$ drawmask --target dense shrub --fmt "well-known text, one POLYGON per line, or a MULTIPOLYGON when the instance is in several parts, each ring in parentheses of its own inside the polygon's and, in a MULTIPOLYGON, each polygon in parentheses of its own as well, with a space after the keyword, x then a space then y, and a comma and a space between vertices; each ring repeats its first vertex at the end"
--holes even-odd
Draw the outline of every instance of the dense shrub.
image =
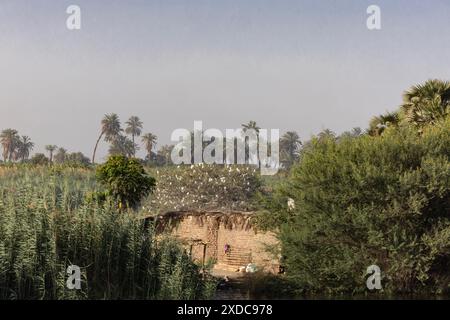
POLYGON ((146 204, 152 212, 163 212, 173 210, 250 210, 253 206, 252 201, 254 195, 260 187, 261 184, 256 167, 238 165, 228 166, 199 164, 199 165, 189 165, 175 167, 161 168, 154 170, 157 182, 156 189, 150 202, 146 204))
POLYGON ((111 196, 118 201, 120 207, 125 206, 130 208, 134 208, 139 204, 142 199, 150 194, 155 184, 155 179, 147 175, 144 168, 138 159, 131 158, 131 159, 121 155, 110 156, 106 163, 97 168, 97 177, 100 183, 104 185, 111 196))
POLYGON ((265 211, 261 217, 262 226, 276 228, 279 232, 287 275, 302 292, 345 293, 365 292, 366 288, 365 272, 368 266, 375 264, 381 268, 384 292, 399 293, 425 292, 444 293, 450 290, 450 120, 432 127, 428 127, 420 136, 415 128, 387 129, 381 138, 371 136, 314 139, 303 153, 299 164, 294 167, 289 178, 278 187, 265 201, 265 211), (295 208, 287 206, 289 197, 295 201, 295 208))
POLYGON ((50 161, 49 160, 44 154, 41 153, 37 153, 30 159, 30 163, 34 165, 48 165, 50 161))
POLYGON ((57 171, 42 167, 34 169, 2 169, 0 173, 0 299, 182 299, 195 299, 210 298, 215 287, 213 282, 202 279, 199 268, 191 261, 186 253, 177 243, 168 240, 156 243, 151 226, 147 226, 134 215, 119 211, 116 207, 100 206, 85 203, 86 193, 98 190, 92 173, 86 170, 64 169, 57 171), (82 290, 70 290, 66 287, 67 267, 72 264, 82 267, 82 290))
POLYGON ((75 153, 71 153, 67 154, 66 159, 64 159, 63 163, 69 166, 75 167, 79 166, 80 167, 88 167, 91 163, 89 158, 83 155, 83 153, 79 152, 73 152, 75 153))

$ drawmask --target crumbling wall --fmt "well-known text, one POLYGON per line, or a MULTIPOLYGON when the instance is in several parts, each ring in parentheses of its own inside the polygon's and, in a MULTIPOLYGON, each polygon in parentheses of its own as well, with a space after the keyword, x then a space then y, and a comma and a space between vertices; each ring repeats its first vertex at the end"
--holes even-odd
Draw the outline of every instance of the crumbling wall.
POLYGON ((200 263, 205 262, 210 258, 213 258, 209 255, 211 251, 207 247, 212 245, 208 243, 209 236, 208 238, 208 229, 206 223, 199 223, 195 216, 187 215, 179 220, 176 224, 172 225, 165 231, 169 231, 172 235, 181 240, 187 250, 191 253, 193 260, 200 263), (206 254, 204 257, 204 246, 206 246, 206 254))
POLYGON ((272 253, 272 249, 276 250, 278 242, 274 234, 271 233, 259 232, 252 228, 247 230, 243 229, 228 229, 220 226, 218 234, 218 240, 217 242, 219 250, 218 259, 217 258, 218 267, 224 267, 227 269, 235 269, 240 266, 244 266, 249 263, 253 263, 259 268, 265 269, 267 271, 274 272, 278 271, 279 262, 278 261, 276 252, 272 253), (225 245, 229 244, 229 252, 225 254, 225 245))
POLYGON ((173 224, 166 230, 181 240, 185 245, 187 250, 192 253, 192 258, 201 263, 206 262, 210 259, 215 260, 217 268, 233 271, 249 263, 253 263, 261 269, 272 272, 278 272, 279 260, 272 250, 278 248, 278 242, 274 234, 269 232, 259 232, 251 225, 249 215, 245 214, 240 215, 235 213, 232 215, 213 213, 191 213, 185 213, 177 215, 172 213, 171 217, 177 216, 177 222, 173 224), (226 254, 224 248, 227 243, 230 247, 230 251, 226 254))

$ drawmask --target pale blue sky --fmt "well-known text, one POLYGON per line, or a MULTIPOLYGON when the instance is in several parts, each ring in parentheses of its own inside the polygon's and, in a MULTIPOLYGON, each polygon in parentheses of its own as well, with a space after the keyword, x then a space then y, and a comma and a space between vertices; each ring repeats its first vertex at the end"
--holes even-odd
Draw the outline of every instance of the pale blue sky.
MULTIPOLYGON (((401 102, 401 93, 410 86, 430 78, 450 79, 450 41, 450 2, 446 0, 419 1, 407 0, 372 1, 354 0, 263 1, 253 0, 166 1, 42 0, 0 0, 0 129, 12 127, 31 137, 37 144, 36 151, 42 151, 45 144, 54 144, 90 155, 99 132, 99 123, 104 113, 117 112, 124 122, 130 115, 139 115, 144 122, 145 130, 158 134, 161 145, 169 142, 170 134, 175 128, 192 128, 194 120, 203 120, 204 127, 221 129, 237 127, 253 118, 263 127, 298 131, 303 139, 325 128, 340 132, 356 126, 365 127, 371 116, 393 109, 401 102), (80 5, 82 12, 82 28, 79 32, 66 30, 66 7, 72 4, 80 5), (371 4, 380 5, 382 12, 382 31, 369 31, 366 27, 366 9, 371 4)), ((104 157, 107 146, 103 144, 99 155, 104 157)))

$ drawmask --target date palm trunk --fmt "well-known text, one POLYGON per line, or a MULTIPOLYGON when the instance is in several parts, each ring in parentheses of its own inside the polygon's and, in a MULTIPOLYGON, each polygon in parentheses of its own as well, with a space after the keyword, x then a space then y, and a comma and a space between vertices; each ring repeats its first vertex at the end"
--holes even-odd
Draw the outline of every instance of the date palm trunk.
POLYGON ((95 147, 93 153, 92 160, 92 164, 95 164, 95 157, 98 145, 104 133, 104 131, 102 131, 96 142, 95 147))

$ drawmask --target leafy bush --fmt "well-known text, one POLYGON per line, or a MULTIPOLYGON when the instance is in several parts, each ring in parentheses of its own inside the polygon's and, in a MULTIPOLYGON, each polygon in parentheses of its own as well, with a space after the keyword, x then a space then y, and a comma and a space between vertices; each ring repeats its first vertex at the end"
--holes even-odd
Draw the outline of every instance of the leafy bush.
POLYGON ((137 219, 135 215, 120 211, 114 206, 101 206, 86 202, 86 193, 99 190, 91 171, 79 169, 64 168, 57 172, 46 167, 34 168, 21 167, 19 171, 17 168, 0 169, 0 299, 186 299, 197 299, 210 298, 213 293, 214 283, 207 279, 202 279, 199 268, 189 258, 185 251, 175 241, 162 241, 157 243, 151 227, 146 227, 144 221, 137 219), (82 283, 81 290, 70 290, 66 287, 67 267, 73 264, 79 266, 82 271, 82 283))
POLYGON ((345 293, 365 292, 366 288, 365 274, 367 267, 373 264, 378 265, 382 270, 384 292, 399 293, 424 292, 445 293, 450 291, 450 123, 449 119, 433 127, 428 127, 420 137, 415 128, 386 129, 382 137, 363 136, 359 137, 313 139, 308 149, 304 150, 300 163, 294 167, 289 178, 278 187, 265 201, 265 210, 260 219, 263 226, 278 229, 288 276, 302 292, 345 293), (294 199, 295 208, 288 208, 288 198, 294 199))
POLYGON ((36 153, 30 160, 31 164, 36 165, 45 165, 49 164, 49 160, 44 154, 40 153, 36 153))
POLYGON ((64 162, 65 164, 74 167, 78 167, 76 166, 82 167, 86 167, 90 165, 90 159, 82 154, 81 152, 72 153, 69 153, 66 158, 64 162))
POLYGON ((256 167, 235 165, 231 166, 211 165, 198 164, 200 165, 170 167, 168 168, 160 168, 154 171, 157 178, 156 189, 151 200, 147 205, 153 212, 165 212, 173 210, 251 210, 253 197, 260 187, 261 183, 257 171, 256 167))
POLYGON ((132 158, 130 159, 124 156, 118 155, 110 157, 106 163, 97 168, 97 178, 107 189, 111 196, 118 201, 119 207, 126 206, 130 208, 136 208, 140 201, 150 193, 155 185, 155 179, 147 175, 144 168, 139 160, 132 158))

